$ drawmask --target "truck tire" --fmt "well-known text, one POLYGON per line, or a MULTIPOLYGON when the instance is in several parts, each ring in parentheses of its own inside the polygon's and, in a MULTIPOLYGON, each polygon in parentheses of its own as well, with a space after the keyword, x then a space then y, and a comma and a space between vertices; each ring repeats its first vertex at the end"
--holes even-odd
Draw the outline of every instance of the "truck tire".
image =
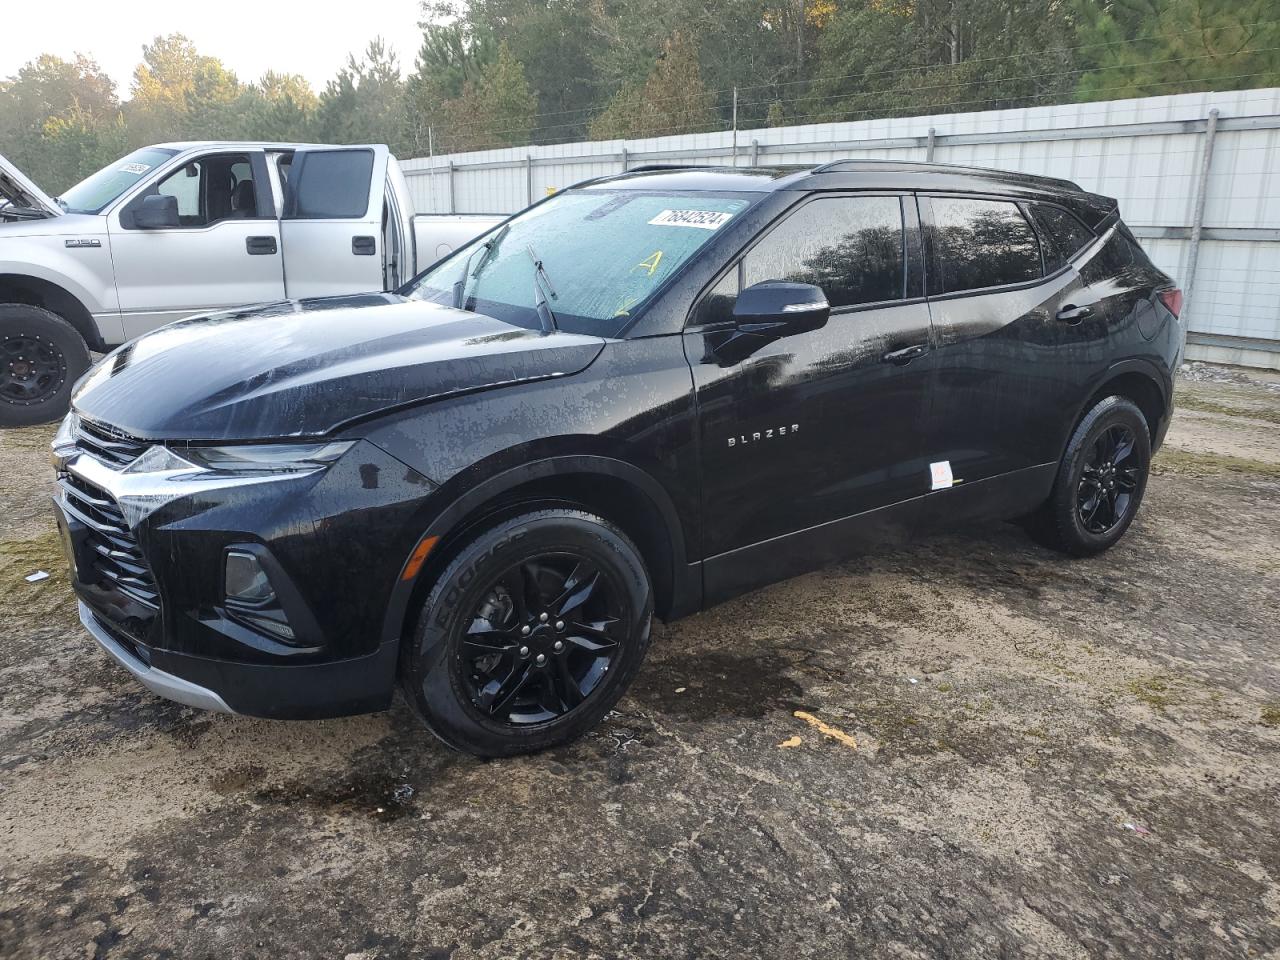
POLYGON ((452 748, 483 757, 501 757, 537 751, 572 741, 597 725, 622 695, 641 664, 649 643, 653 606, 652 587, 640 553, 622 531, 600 517, 572 508, 535 510, 494 524, 456 551, 426 597, 415 634, 403 642, 400 680, 409 701, 434 734, 452 748))
POLYGON ((25 426, 57 420, 68 411, 73 384, 90 366, 89 350, 82 336, 66 321, 50 311, 31 305, 9 303, 0 305, 0 428, 25 426))

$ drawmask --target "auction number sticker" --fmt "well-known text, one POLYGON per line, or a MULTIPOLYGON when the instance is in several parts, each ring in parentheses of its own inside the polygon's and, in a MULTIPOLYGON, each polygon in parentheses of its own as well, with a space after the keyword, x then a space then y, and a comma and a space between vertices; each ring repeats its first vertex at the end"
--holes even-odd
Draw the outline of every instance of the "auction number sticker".
POLYGON ((662 211, 647 223, 651 225, 688 227, 710 230, 716 230, 732 218, 732 213, 717 211, 683 210, 668 210, 662 211))
POLYGON ((138 175, 144 174, 151 168, 150 165, 136 162, 123 163, 118 169, 122 172, 138 175))

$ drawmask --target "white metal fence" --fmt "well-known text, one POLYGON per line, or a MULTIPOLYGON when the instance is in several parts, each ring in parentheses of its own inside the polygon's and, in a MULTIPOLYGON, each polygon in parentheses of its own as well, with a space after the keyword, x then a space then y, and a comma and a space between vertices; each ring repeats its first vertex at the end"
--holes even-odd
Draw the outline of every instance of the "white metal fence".
POLYGON ((1227 93, 1207 93, 994 111, 694 134, 627 141, 617 140, 491 150, 404 161, 405 171, 419 212, 514 212, 552 190, 647 163, 670 161, 721 164, 815 164, 844 157, 919 160, 986 166, 1062 177, 1119 200, 1122 214, 1158 265, 1179 280, 1188 296, 1189 356, 1280 368, 1280 87, 1227 93))

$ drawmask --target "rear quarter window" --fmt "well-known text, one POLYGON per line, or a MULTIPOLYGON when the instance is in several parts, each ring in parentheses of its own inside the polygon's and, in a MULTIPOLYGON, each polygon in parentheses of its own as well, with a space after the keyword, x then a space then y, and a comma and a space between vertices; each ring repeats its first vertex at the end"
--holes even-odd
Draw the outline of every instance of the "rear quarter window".
POLYGON ((1065 209, 1051 204, 1032 203, 1030 209, 1043 246, 1046 270, 1052 271, 1061 267, 1095 239, 1095 235, 1076 217, 1065 209))
POLYGON ((933 196, 929 201, 932 213, 933 279, 930 284, 932 293, 949 293, 1018 283, 1039 279, 1042 275, 1041 257, 1036 235, 1015 203, 1008 201, 933 196))

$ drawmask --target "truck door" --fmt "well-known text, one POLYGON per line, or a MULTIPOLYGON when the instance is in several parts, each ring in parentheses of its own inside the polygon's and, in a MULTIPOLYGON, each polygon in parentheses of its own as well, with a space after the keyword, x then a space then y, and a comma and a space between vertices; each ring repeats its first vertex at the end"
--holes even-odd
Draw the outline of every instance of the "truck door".
POLYGON ((252 150, 227 150, 196 157, 140 191, 107 219, 125 338, 133 338, 164 323, 207 310, 283 299, 284 291, 279 225, 274 212, 264 153, 252 150), (176 197, 177 220, 162 227, 140 227, 134 220, 146 197, 158 195, 176 197))
POLYGON ((284 178, 284 205, 281 226, 286 292, 291 299, 383 290, 384 279, 383 226, 388 153, 386 146, 305 148, 295 151, 287 168, 280 168, 284 178))

